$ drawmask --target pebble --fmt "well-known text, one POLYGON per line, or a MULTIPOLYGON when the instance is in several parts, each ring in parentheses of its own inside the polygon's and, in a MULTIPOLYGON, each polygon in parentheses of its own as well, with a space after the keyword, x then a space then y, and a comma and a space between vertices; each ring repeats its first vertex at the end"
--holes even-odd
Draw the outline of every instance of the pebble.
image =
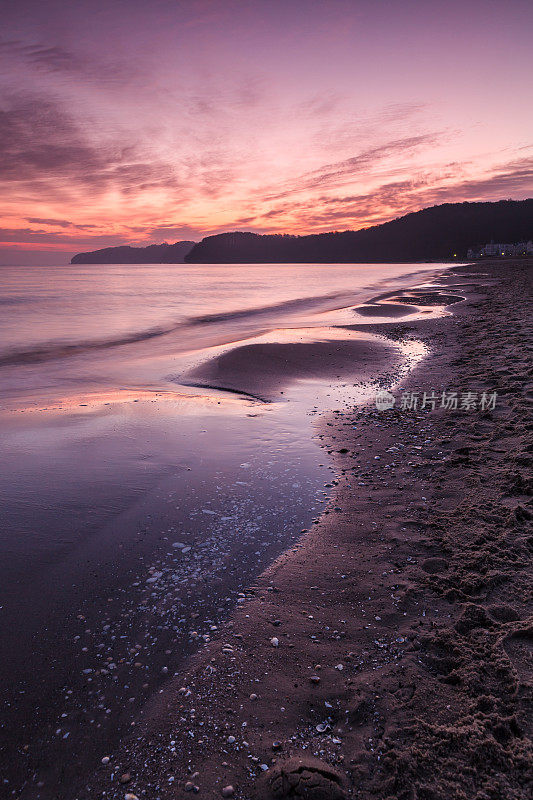
POLYGON ((277 647, 279 646, 279 641, 277 637, 272 637, 270 640, 270 644, 271 642, 272 646, 277 647))
POLYGON ((318 684, 320 681, 321 680, 319 676, 315 675, 314 675, 310 677, 310 682, 314 684, 318 684))
POLYGON ((109 764, 110 760, 111 759, 107 756, 106 756, 101 759, 101 763, 105 765, 109 764))
POLYGON ((258 694, 252 693, 249 698, 252 702, 253 701, 257 700, 258 696, 256 695, 258 694))
POLYGON ((234 794, 234 788, 231 784, 221 789, 222 798, 223 797, 232 797, 234 794))
POLYGON ((139 800, 137 796, 131 793, 126 793, 124 797, 124 800, 139 800))
POLYGON ((123 774, 122 774, 119 780, 120 780, 120 783, 125 784, 131 781, 131 777, 130 773, 125 773, 123 774))
POLYGON ((231 744, 235 743, 236 739, 235 736, 231 735, 229 737, 228 735, 227 741, 230 745, 231 744))

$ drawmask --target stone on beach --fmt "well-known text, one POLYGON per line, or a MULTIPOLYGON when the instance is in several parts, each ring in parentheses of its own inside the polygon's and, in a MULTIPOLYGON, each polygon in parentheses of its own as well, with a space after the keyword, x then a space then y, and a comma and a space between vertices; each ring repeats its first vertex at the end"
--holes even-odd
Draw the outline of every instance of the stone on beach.
POLYGON ((263 800, 289 800, 289 798, 307 798, 314 800, 344 800, 347 796, 345 788, 345 779, 341 772, 323 761, 308 755, 302 755, 277 762, 270 770, 263 775, 258 783, 258 799, 263 800))

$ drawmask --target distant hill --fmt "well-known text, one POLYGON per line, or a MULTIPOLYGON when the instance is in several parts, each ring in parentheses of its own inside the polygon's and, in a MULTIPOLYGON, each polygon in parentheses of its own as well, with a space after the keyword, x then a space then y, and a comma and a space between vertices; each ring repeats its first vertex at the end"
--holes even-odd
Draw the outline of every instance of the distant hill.
POLYGON ((299 236, 278 234, 265 235, 243 232, 226 233, 207 237, 195 245, 184 259, 190 263, 382 262, 447 260, 452 258, 465 259, 468 248, 494 240, 498 242, 514 242, 533 238, 533 198, 521 201, 468 202, 435 206, 413 213, 383 224, 359 230, 299 236))
POLYGON ((263 235, 247 232, 233 232, 206 237, 198 243, 187 241, 143 247, 119 246, 74 255, 71 264, 142 263, 245 263, 367 262, 436 261, 456 258, 460 260, 466 259, 468 248, 481 246, 491 241, 509 243, 533 239, 533 198, 521 201, 467 202, 435 206, 412 213, 383 224, 359 230, 297 236, 286 234, 263 235))
POLYGON ((185 257, 194 245, 194 241, 183 241, 170 244, 151 245, 146 247, 119 246, 107 248, 75 255, 71 260, 71 264, 108 264, 112 263, 121 264, 164 263, 183 263, 185 257))

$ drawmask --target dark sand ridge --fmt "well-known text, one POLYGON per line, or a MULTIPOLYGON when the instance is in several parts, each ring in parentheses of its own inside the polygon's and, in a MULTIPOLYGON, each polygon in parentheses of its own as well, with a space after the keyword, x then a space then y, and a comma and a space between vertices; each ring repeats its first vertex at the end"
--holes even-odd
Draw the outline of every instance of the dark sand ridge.
POLYGON ((354 307, 355 313, 362 316, 399 318, 413 314, 413 305, 421 307, 434 306, 447 306, 463 300, 462 296, 445 293, 437 289, 430 292, 427 287, 412 288, 408 292, 386 292, 373 298, 363 305, 354 307))
POLYGON ((465 299, 458 295, 445 294, 439 291, 429 292, 427 290, 414 289, 411 295, 402 295, 394 299, 400 300, 403 304, 420 306, 441 305, 452 305, 465 299))
MULTIPOLYGON (((271 401, 279 397, 287 387, 302 379, 313 379, 332 380, 341 375, 354 378, 372 377, 378 369, 397 365, 401 358, 388 343, 370 339, 351 340, 347 338, 328 341, 256 343, 234 348, 192 370, 179 380, 185 384, 226 390, 243 394, 267 401, 271 401)), ((320 330, 315 334, 320 338, 320 330)), ((351 334, 347 330, 346 337, 351 334)))
POLYGON ((389 800, 504 800, 527 800, 533 791, 531 727, 533 620, 531 616, 531 446, 533 387, 531 360, 531 260, 457 268, 458 275, 472 275, 467 301, 455 307, 454 316, 423 322, 382 325, 393 339, 423 338, 434 352, 401 385, 408 390, 498 391, 497 409, 485 412, 344 410, 324 420, 324 444, 336 460, 339 474, 336 498, 311 532, 261 576, 220 636, 189 662, 189 667, 154 703, 136 737, 126 742, 78 796, 179 798, 196 786, 204 797, 233 796, 240 798, 354 798, 389 800))
MULTIPOLYGON (((311 329, 312 341, 276 342, 259 342, 237 347, 207 361, 180 377, 179 381, 187 385, 226 390, 268 401, 276 399, 288 387, 302 379, 332 380, 341 376, 354 378, 373 377, 379 368, 399 366, 401 358, 385 340, 378 340, 369 335, 369 327, 360 328, 360 340, 342 339, 342 330, 350 331, 345 337, 352 336, 356 326, 344 326, 335 328, 336 338, 328 338, 328 329, 311 329)), ((390 292, 374 298, 367 305, 354 307, 354 311, 363 316, 379 317, 394 319, 413 314, 413 306, 417 298, 407 297, 404 305, 387 302, 397 292, 390 292)), ((444 305, 461 301, 462 297, 434 292, 429 296, 427 290, 420 290, 423 294, 419 305, 444 305)), ((293 336, 298 337, 299 331, 295 328, 293 336)))
POLYGON ((377 304, 368 304, 359 306, 354 309, 356 313, 362 316, 394 318, 397 318, 412 314, 413 310, 410 306, 397 303, 386 303, 377 304))

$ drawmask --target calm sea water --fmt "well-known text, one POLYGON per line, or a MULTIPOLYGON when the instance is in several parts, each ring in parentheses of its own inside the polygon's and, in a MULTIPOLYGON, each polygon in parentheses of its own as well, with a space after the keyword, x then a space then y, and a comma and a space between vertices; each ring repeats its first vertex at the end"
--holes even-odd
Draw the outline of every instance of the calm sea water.
POLYGON ((1 728, 9 791, 22 798, 75 797, 76 779, 112 749, 147 699, 222 622, 253 578, 309 526, 326 501, 331 468, 316 438, 315 413, 353 403, 358 391, 353 381, 308 381, 303 392, 294 387, 277 403, 265 404, 234 394, 195 388, 180 383, 186 370, 243 343, 299 340, 304 329, 307 342, 345 336, 336 326, 373 322, 372 316, 357 317, 352 308, 378 295, 428 280, 440 265, 121 265, 0 268, 0 416, 3 424, 0 523, 1 728))
MULTIPOLYGON (((311 312, 337 308, 359 302, 376 291, 405 285, 405 275, 421 275, 428 271, 435 271, 436 265, 405 264, 377 265, 278 264, 226 265, 74 265, 50 267, 0 267, 0 326, 1 356, 11 353, 21 354, 34 348, 123 340, 152 334, 222 323, 252 330, 256 319, 258 328, 281 321, 303 320, 311 312)), ((187 347, 195 339, 187 333, 187 347)))

